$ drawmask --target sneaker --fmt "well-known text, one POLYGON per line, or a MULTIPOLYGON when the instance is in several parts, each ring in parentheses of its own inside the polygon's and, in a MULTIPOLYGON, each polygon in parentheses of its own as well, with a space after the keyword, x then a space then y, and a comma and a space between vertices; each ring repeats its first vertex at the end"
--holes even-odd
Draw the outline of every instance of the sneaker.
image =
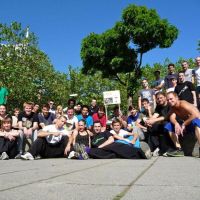
POLYGON ((75 143, 74 148, 76 152, 80 153, 80 156, 85 160, 89 159, 89 157, 85 149, 86 149, 85 145, 81 144, 80 145, 77 143, 75 143))
POLYGON ((68 159, 79 158, 80 154, 78 152, 72 151, 69 153, 68 159))
POLYGON ((8 160, 9 158, 9 157, 6 152, 3 152, 1 156, 0 155, 0 160, 8 160))
POLYGON ((15 157, 15 159, 21 159, 21 157, 22 153, 18 153, 15 157))
POLYGON ((164 153, 162 153, 162 156, 165 157, 171 157, 169 156, 167 155, 170 154, 170 153, 176 151, 174 149, 170 148, 164 153))
POLYGON ((179 150, 176 150, 172 152, 167 152, 167 156, 172 157, 183 157, 184 156, 184 152, 182 150, 178 149, 179 150))
POLYGON ((141 149, 143 152, 146 159, 150 159, 152 156, 152 155, 149 145, 145 142, 141 141, 143 142, 140 142, 141 149))
POLYGON ((158 157, 159 155, 159 151, 161 150, 157 147, 153 152, 152 156, 153 154, 153 157, 158 157))
POLYGON ((21 159, 26 160, 34 160, 34 158, 31 153, 28 152, 23 155, 21 155, 21 159))
POLYGON ((40 155, 38 155, 33 159, 38 160, 42 158, 40 155))

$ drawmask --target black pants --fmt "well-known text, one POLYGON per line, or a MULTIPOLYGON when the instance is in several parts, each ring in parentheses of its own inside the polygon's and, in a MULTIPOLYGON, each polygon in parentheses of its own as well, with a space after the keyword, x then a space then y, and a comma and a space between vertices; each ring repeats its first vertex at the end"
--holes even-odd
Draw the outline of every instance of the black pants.
POLYGON ((115 142, 111 144, 103 148, 103 149, 108 150, 109 150, 117 155, 118 158, 133 159, 145 158, 144 154, 140 148, 136 148, 131 145, 120 143, 115 142))
POLYGON ((68 140, 68 136, 63 136, 60 142, 56 144, 49 144, 46 140, 46 138, 40 138, 40 137, 35 140, 32 145, 29 151, 34 157, 38 155, 42 156, 44 158, 53 158, 64 157, 64 151, 66 147, 68 140))
POLYGON ((101 148, 91 148, 88 154, 89 154, 90 157, 96 159, 110 159, 117 158, 117 155, 116 154, 111 152, 112 151, 105 150, 101 148))
POLYGON ((103 149, 94 150, 90 149, 93 150, 88 154, 93 154, 92 156, 96 155, 96 158, 103 158, 111 156, 111 158, 118 158, 133 159, 145 158, 144 153, 139 148, 135 148, 132 146, 126 144, 114 142, 114 143, 108 145, 102 148, 103 149), (115 154, 115 157, 114 156, 115 154))
POLYGON ((8 154, 9 158, 14 158, 17 154, 18 153, 17 146, 17 139, 16 139, 12 141, 10 141, 10 140, 3 137, 0 137, 0 154, 2 154, 2 152, 6 152, 8 154))
POLYGON ((168 132, 164 129, 165 123, 154 123, 151 128, 148 128, 148 132, 147 137, 148 137, 147 141, 150 147, 151 151, 154 151, 158 146, 161 152, 161 153, 165 153, 168 149, 173 148, 174 148, 174 145, 169 136, 168 132))

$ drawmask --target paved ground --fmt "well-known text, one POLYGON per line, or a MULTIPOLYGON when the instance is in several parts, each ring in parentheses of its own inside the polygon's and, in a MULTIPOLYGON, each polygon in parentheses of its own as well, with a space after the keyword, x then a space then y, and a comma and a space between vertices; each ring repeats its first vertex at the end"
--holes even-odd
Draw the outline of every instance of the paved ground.
POLYGON ((158 157, 150 160, 125 160, 121 159, 107 160, 85 160, 85 161, 61 159, 55 159, 28 161, 14 160, 0 161, 1 172, 0 173, 0 200, 22 199, 35 200, 46 200, 83 199, 92 200, 101 199, 128 199, 143 200, 147 199, 160 200, 164 199, 175 200, 200 200, 200 158, 189 157, 173 158, 158 157))

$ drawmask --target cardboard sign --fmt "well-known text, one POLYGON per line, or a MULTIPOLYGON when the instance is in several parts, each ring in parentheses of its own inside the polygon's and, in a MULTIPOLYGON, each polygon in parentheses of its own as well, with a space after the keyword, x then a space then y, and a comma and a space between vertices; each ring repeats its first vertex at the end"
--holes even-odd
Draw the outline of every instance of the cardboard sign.
POLYGON ((104 102, 105 105, 120 104, 121 102, 120 95, 120 91, 118 90, 114 90, 116 91, 109 91, 103 92, 103 96, 104 102))

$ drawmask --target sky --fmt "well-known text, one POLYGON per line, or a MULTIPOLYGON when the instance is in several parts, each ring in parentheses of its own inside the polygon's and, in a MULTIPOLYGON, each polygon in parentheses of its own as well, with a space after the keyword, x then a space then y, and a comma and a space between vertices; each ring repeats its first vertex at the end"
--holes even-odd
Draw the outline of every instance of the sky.
POLYGON ((48 56, 55 69, 61 72, 67 72, 67 68, 70 64, 73 67, 82 67, 82 62, 80 56, 81 40, 92 32, 100 34, 108 29, 113 27, 116 22, 121 20, 122 11, 130 4, 134 4, 140 6, 145 6, 150 9, 155 9, 161 18, 166 19, 173 25, 179 29, 179 35, 171 47, 166 49, 161 49, 157 48, 150 51, 144 55, 142 65, 157 63, 163 64, 165 59, 169 58, 171 62, 175 62, 181 57, 185 59, 194 58, 200 54, 197 50, 200 37, 200 0, 125 0, 44 0, 2 0, 0 8, 0 23, 4 23, 9 24, 14 21, 20 22, 23 28, 29 26, 31 32, 34 32, 38 38, 39 46, 40 50, 44 51, 48 56))

